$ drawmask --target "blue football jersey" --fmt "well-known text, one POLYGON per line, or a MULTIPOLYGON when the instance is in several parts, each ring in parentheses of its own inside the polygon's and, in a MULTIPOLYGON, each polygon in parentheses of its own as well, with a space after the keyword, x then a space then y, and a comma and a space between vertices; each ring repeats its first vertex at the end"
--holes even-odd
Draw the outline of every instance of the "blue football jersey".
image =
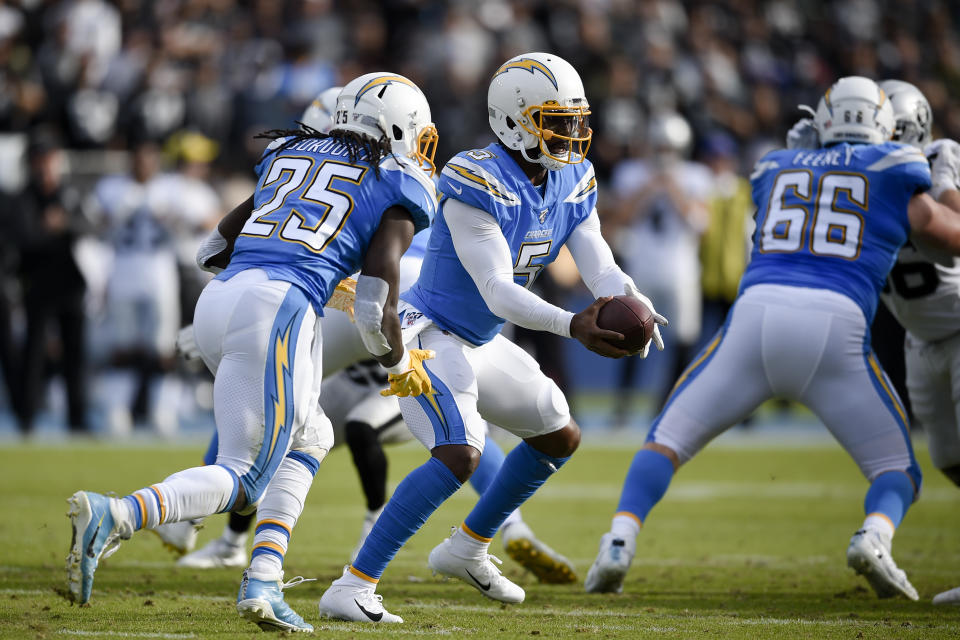
MULTIPOLYGON (((439 184, 443 203, 452 198, 490 213, 498 223, 510 249, 514 265, 514 279, 517 284, 529 287, 543 268, 554 260, 572 231, 589 216, 596 205, 597 186, 592 165, 588 161, 549 172, 542 196, 517 164, 497 142, 484 148, 462 152, 450 160, 442 171, 439 184)), ((432 228, 428 246, 418 281, 400 297, 418 308, 438 326, 476 345, 484 344, 497 335, 505 321, 490 311, 470 276, 458 259, 442 208, 432 228)))
POLYGON ((360 269, 372 236, 379 226, 383 212, 395 205, 404 207, 413 217, 417 232, 429 226, 436 212, 437 203, 434 183, 416 163, 404 157, 390 156, 381 159, 379 177, 366 159, 350 163, 348 148, 332 138, 308 138, 278 152, 273 151, 283 140, 274 141, 256 167, 258 182, 254 197, 254 211, 236 241, 229 265, 217 278, 224 280, 245 269, 261 268, 273 279, 290 282, 305 291, 319 316, 337 283, 360 269))
POLYGON ((414 235, 410 246, 404 254, 404 257, 421 259, 422 260, 425 255, 431 233, 431 228, 427 228, 414 235))
POLYGON ((815 150, 780 150, 769 153, 758 162, 751 177, 757 224, 751 261, 741 281, 741 291, 754 284, 767 283, 829 289, 845 295, 858 302, 869 324, 874 315, 880 290, 910 232, 907 210, 910 197, 931 187, 929 163, 920 151, 912 147, 890 142, 878 145, 840 144, 815 150))

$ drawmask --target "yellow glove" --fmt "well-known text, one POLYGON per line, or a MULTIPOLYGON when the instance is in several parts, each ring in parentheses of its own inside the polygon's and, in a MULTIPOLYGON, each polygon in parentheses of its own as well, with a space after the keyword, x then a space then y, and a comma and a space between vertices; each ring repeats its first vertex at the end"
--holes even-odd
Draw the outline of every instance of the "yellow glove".
POLYGON ((428 394, 432 392, 432 384, 428 375, 422 364, 424 360, 435 358, 435 352, 431 350, 414 349, 409 351, 407 369, 401 373, 391 373, 387 376, 391 388, 380 391, 382 396, 396 395, 399 397, 418 396, 422 394, 428 394))
POLYGON ((354 306, 355 294, 357 282, 352 278, 348 277, 338 283, 333 293, 325 306, 331 308, 339 310, 347 313, 351 321, 354 322, 354 306))

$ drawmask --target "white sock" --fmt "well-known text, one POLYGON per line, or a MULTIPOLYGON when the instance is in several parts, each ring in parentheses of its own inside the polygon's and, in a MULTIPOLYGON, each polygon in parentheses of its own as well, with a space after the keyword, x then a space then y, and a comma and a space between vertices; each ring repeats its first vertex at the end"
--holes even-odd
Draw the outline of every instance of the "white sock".
POLYGON ((635 540, 640 531, 640 526, 636 519, 625 515, 615 515, 612 521, 611 531, 615 537, 630 541, 635 540))
POLYGON ((212 515, 226 509, 234 490, 235 476, 226 469, 216 464, 189 469, 173 474, 160 483, 137 491, 121 499, 126 503, 129 522, 134 528, 152 528, 164 523, 175 522, 212 515))
POLYGON ((258 576, 266 575, 270 576, 282 574, 283 561, 288 547, 290 535, 303 509, 306 497, 313 480, 313 469, 308 468, 304 463, 288 455, 281 463, 271 479, 257 511, 257 522, 251 555, 250 574, 258 576))
POLYGON ((245 532, 236 532, 228 525, 225 526, 221 539, 231 546, 245 546, 248 534, 245 532))
POLYGON ((891 542, 895 532, 895 528, 889 518, 881 514, 873 513, 866 516, 861 529, 873 530, 879 533, 884 540, 889 544, 891 542))
POLYGON ((342 576, 333 581, 333 585, 346 586, 363 589, 375 590, 378 581, 371 581, 367 579, 359 577, 352 572, 352 566, 344 572, 342 576))
POLYGON ((487 557, 491 539, 480 539, 471 532, 468 532, 463 524, 462 524, 451 538, 451 553, 455 556, 468 559, 475 558, 483 558, 487 557))

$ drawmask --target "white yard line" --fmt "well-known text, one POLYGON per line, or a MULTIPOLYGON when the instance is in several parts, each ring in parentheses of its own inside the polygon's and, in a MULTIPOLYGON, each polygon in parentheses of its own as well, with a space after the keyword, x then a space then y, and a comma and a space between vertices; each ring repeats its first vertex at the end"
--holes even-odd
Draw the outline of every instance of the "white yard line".
POLYGON ((59 634, 86 637, 108 637, 131 638, 153 638, 165 640, 177 640, 194 638, 198 637, 191 633, 185 634, 150 632, 127 632, 105 631, 87 631, 79 630, 61 629, 56 632, 59 634))
MULTIPOLYGON (((862 499, 863 491, 827 483, 783 482, 772 481, 768 483, 750 482, 712 482, 708 483, 678 482, 669 488, 664 500, 680 502, 699 502, 720 499, 767 498, 771 499, 796 498, 862 499)), ((619 497, 623 485, 580 483, 573 485, 558 483, 544 485, 536 494, 538 500, 564 501, 577 500, 593 500, 619 497)), ((956 488, 936 488, 923 491, 921 498, 923 502, 956 502, 960 494, 956 488)))
POLYGON ((325 622, 315 626, 317 632, 330 631, 350 632, 352 634, 362 634, 385 635, 391 636, 398 635, 428 636, 433 635, 449 635, 455 633, 472 632, 459 627, 445 628, 439 627, 427 629, 419 629, 407 628, 394 624, 371 624, 339 622, 325 622))

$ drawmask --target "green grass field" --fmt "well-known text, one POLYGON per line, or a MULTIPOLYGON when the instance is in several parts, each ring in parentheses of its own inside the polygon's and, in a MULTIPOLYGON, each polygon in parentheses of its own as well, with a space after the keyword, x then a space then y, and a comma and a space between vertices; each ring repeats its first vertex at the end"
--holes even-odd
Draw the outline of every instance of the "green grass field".
MULTIPOLYGON (((379 590, 387 607, 407 620, 401 627, 333 623, 319 619, 315 604, 323 590, 340 572, 352 548, 364 510, 357 481, 345 450, 330 454, 317 475, 307 509, 295 531, 286 563, 287 578, 299 575, 318 579, 287 592, 287 600, 326 638, 359 638, 406 635, 426 637, 673 638, 708 637, 793 638, 960 638, 960 608, 935 608, 929 601, 935 593, 960 584, 960 492, 931 469, 926 451, 917 451, 925 472, 924 496, 907 517, 896 538, 893 553, 921 594, 921 601, 880 600, 845 565, 844 547, 861 520, 865 481, 837 445, 811 447, 711 448, 681 471, 638 540, 638 554, 622 595, 586 595, 581 586, 540 586, 502 554, 499 538, 492 549, 505 559, 504 571, 528 590, 525 604, 501 607, 461 583, 435 581, 425 564, 427 553, 465 516, 475 496, 465 487, 433 516, 390 565, 379 590)), ((233 608, 240 571, 179 570, 153 534, 139 534, 99 568, 90 607, 80 608, 66 602, 64 562, 70 537, 65 500, 76 488, 126 493, 199 461, 199 447, 157 445, 122 448, 87 443, 50 446, 10 446, 0 450, 0 638, 257 638, 263 633, 237 616, 233 608)), ((539 536, 576 562, 582 581, 613 511, 634 444, 619 447, 591 445, 588 437, 579 454, 524 507, 524 516, 539 536)), ((390 450, 392 482, 425 458, 422 449, 409 445, 390 450)), ((223 516, 210 519, 201 535, 201 544, 221 532, 223 516)))

